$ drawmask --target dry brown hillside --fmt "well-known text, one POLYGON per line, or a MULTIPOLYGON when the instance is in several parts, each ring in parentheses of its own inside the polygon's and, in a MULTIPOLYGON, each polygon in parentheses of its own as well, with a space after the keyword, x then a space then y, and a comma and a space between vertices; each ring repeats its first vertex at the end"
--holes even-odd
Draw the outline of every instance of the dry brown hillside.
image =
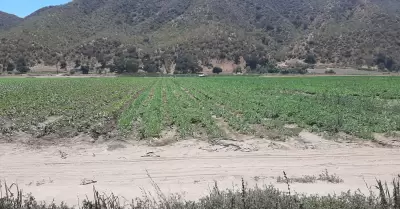
MULTIPOLYGON (((31 64, 40 63, 51 65, 63 60, 73 61, 78 60, 85 63, 96 62, 106 64, 112 63, 121 56, 133 58, 138 66, 145 66, 148 71, 158 71, 169 63, 176 63, 179 56, 182 63, 189 63, 199 59, 204 67, 212 64, 212 60, 229 60, 238 63, 242 56, 251 68, 265 64, 272 60, 279 61, 292 58, 306 59, 311 62, 334 63, 338 65, 369 66, 377 66, 383 70, 397 71, 400 60, 400 30, 399 17, 400 3, 396 0, 221 0, 135 0, 75 0, 65 5, 44 8, 30 15, 16 26, 1 32, 0 63, 14 62, 21 56, 25 57, 31 64)), ((181 69, 187 68, 185 64, 181 69)))

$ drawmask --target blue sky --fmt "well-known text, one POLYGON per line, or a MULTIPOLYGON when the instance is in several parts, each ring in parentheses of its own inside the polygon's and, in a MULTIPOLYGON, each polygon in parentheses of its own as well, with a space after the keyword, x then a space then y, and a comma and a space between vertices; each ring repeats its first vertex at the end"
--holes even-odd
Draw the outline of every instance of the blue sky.
POLYGON ((12 14, 14 14, 20 17, 24 17, 41 8, 47 6, 64 4, 69 2, 72 0, 0 0, 0 11, 6 12, 12 14))

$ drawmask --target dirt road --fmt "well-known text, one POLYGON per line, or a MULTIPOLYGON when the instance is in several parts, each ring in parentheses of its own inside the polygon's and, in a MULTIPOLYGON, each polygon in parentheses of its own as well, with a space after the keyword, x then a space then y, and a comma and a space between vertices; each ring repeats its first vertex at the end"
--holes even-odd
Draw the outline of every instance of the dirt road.
POLYGON ((363 146, 359 147, 345 145, 331 146, 317 146, 324 143, 319 141, 308 149, 281 148, 275 149, 271 142, 251 140, 232 146, 228 144, 214 145, 193 140, 188 140, 162 147, 150 147, 138 144, 134 145, 121 142, 114 142, 98 144, 90 144, 86 142, 65 145, 43 146, 32 149, 32 146, 13 143, 0 143, 0 180, 10 182, 17 182, 25 193, 31 193, 39 200, 59 202, 63 201, 71 205, 75 205, 87 195, 91 197, 93 186, 101 191, 114 193, 128 198, 142 196, 144 190, 150 192, 154 191, 146 172, 147 171, 165 194, 178 193, 183 195, 187 199, 195 199, 207 194, 217 180, 219 188, 239 188, 242 176, 250 186, 257 184, 273 184, 286 191, 287 185, 276 183, 276 177, 282 175, 282 171, 286 171, 289 176, 318 175, 325 169, 336 174, 344 180, 344 184, 331 184, 320 182, 313 184, 293 184, 292 189, 300 193, 317 194, 338 193, 344 191, 361 189, 364 193, 368 191, 364 181, 373 186, 376 178, 387 180, 400 173, 400 148, 380 148, 363 146), (84 180, 93 180, 98 182, 92 184, 81 185, 84 180))

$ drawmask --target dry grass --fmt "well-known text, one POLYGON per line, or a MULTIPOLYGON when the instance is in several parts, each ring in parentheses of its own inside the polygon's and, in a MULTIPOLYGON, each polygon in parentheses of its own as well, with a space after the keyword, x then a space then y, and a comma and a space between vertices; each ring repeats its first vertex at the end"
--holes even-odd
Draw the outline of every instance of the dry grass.
MULTIPOLYGON (((400 176, 394 179, 391 186, 378 180, 376 187, 380 195, 376 196, 372 190, 369 195, 365 195, 358 192, 354 193, 348 192, 340 195, 320 196, 308 196, 296 194, 292 194, 280 191, 272 186, 264 187, 247 188, 245 183, 242 179, 242 187, 237 191, 231 190, 221 191, 216 183, 209 195, 195 202, 183 200, 180 196, 165 196, 155 183, 149 176, 155 187, 158 195, 155 197, 145 193, 143 197, 134 199, 130 201, 112 194, 109 195, 99 192, 93 187, 93 199, 86 198, 79 207, 81 209, 120 209, 124 208, 131 209, 231 209, 258 209, 263 208, 286 209, 301 209, 305 208, 322 209, 352 209, 356 208, 371 209, 400 209, 400 176)), ((0 209, 67 209, 71 208, 63 204, 60 205, 39 203, 31 196, 26 197, 22 196, 22 191, 13 183, 10 187, 4 182, 0 188, 0 209)), ((283 179, 289 180, 285 173, 283 179)), ((327 176, 332 177, 332 175, 323 175, 327 176)))
POLYGON ((322 173, 320 174, 318 179, 317 180, 321 181, 325 181, 329 183, 333 183, 335 184, 342 183, 345 181, 335 174, 329 174, 328 170, 327 169, 322 173))
POLYGON ((280 183, 287 183, 289 180, 289 183, 315 183, 317 179, 315 176, 305 175, 301 177, 291 177, 287 179, 283 177, 279 176, 277 178, 277 182, 280 183))
POLYGON ((300 177, 290 177, 290 178, 286 176, 286 173, 284 173, 284 176, 278 176, 277 178, 277 182, 280 183, 284 183, 288 184, 293 183, 316 183, 316 181, 322 181, 336 184, 345 182, 340 177, 335 174, 328 174, 330 173, 326 170, 325 170, 319 175, 318 179, 316 176, 306 175, 304 175, 300 177))

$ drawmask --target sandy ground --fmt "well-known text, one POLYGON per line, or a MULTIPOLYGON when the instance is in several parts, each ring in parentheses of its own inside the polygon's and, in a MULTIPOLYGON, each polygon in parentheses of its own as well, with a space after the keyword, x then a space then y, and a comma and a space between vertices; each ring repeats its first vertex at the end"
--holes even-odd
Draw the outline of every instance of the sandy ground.
POLYGON ((370 185, 374 185, 376 178, 388 180, 400 173, 400 148, 379 148, 370 144, 338 143, 325 140, 311 133, 302 132, 300 141, 280 143, 264 140, 251 139, 244 141, 225 141, 218 145, 212 145, 205 142, 194 140, 188 140, 161 147, 150 147, 145 145, 122 142, 92 143, 81 141, 74 141, 63 144, 59 143, 42 146, 1 142, 0 147, 0 180, 9 182, 16 182, 25 193, 32 193, 38 200, 49 202, 53 201, 58 202, 64 201, 70 205, 75 205, 87 195, 91 197, 94 185, 99 191, 110 192, 129 198, 142 196, 143 191, 155 192, 147 175, 147 171, 165 194, 181 194, 187 199, 194 200, 207 194, 214 185, 216 181, 221 189, 228 188, 239 188, 242 176, 250 186, 266 184, 273 184, 286 191, 287 185, 276 183, 276 176, 282 176, 282 171, 286 171, 288 176, 319 175, 325 168, 331 173, 335 173, 345 181, 341 184, 331 184, 320 182, 313 184, 292 184, 292 189, 297 192, 311 194, 329 194, 359 189, 363 192, 368 193, 364 180, 370 185), (93 184, 81 185, 83 179, 98 181, 93 184))

